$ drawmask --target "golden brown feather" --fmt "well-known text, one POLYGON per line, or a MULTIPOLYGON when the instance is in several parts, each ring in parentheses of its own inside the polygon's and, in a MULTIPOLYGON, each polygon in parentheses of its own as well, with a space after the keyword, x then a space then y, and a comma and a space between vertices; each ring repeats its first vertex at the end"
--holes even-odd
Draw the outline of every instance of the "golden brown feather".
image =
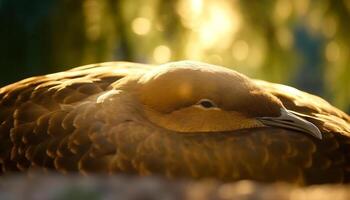
POLYGON ((286 86, 250 79, 234 71, 202 63, 190 62, 179 62, 167 64, 160 67, 121 62, 111 62, 80 67, 60 73, 26 79, 0 89, 0 164, 2 173, 32 170, 56 170, 64 173, 78 171, 84 174, 97 173, 161 174, 169 177, 216 178, 227 181, 246 179, 262 181, 286 181, 298 184, 332 183, 350 182, 350 117, 320 98, 286 86), (285 122, 280 126, 280 117, 283 110, 301 126, 293 130, 294 122, 285 122), (322 139, 317 138, 317 130, 321 131, 322 139))

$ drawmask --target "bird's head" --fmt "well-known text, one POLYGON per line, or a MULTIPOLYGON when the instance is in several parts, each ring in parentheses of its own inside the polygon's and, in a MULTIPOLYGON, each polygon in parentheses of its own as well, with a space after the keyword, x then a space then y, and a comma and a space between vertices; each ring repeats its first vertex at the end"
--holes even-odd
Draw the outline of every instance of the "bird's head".
POLYGON ((318 138, 321 138, 321 134, 318 128, 311 123, 286 110, 279 99, 258 86, 249 78, 237 72, 222 67, 196 62, 182 61, 162 65, 147 72, 138 78, 133 89, 134 93, 141 104, 145 115, 149 120, 156 125, 166 129, 182 133, 210 132, 211 133, 237 130, 242 129, 268 126, 272 126, 292 129, 308 133, 318 138))

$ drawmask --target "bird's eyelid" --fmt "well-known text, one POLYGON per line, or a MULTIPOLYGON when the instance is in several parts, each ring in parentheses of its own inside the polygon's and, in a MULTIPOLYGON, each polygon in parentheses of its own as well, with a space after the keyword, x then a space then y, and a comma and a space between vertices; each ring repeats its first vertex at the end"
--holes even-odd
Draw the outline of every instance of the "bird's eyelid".
POLYGON ((208 99, 203 98, 205 99, 201 99, 194 105, 197 105, 207 109, 212 108, 218 108, 218 107, 212 100, 208 99))

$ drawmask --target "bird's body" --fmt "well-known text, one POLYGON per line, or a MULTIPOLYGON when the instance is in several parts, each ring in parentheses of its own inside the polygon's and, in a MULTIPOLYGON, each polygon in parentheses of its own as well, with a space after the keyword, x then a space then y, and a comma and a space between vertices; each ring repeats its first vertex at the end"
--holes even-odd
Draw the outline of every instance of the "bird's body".
POLYGON ((251 79, 227 69, 195 62, 178 62, 159 67, 123 62, 113 62, 86 66, 55 74, 30 78, 13 84, 0 89, 0 164, 2 173, 33 170, 56 170, 64 173, 78 171, 83 174, 98 173, 158 174, 170 177, 215 178, 226 181, 249 179, 261 181, 285 181, 298 184, 333 183, 350 182, 350 117, 318 97, 302 92, 290 87, 251 79), (283 111, 292 121, 280 122, 283 111))

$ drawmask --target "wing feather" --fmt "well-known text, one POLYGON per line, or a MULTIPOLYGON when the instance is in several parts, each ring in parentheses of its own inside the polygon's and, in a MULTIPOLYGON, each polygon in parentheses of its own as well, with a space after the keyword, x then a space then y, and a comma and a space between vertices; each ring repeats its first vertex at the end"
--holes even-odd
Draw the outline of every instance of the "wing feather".
POLYGON ((101 114, 101 106, 95 103, 99 95, 113 88, 113 83, 133 73, 143 73, 151 66, 120 62, 113 62, 85 66, 54 74, 26 79, 0 89, 0 164, 2 172, 17 171, 42 168, 57 170, 64 173, 78 171, 83 173, 98 172, 114 173, 118 172, 143 174, 163 174, 170 177, 217 177, 229 181, 243 179, 253 179, 263 181, 271 181, 282 180, 302 184, 350 181, 350 117, 320 98, 289 87, 260 81, 255 82, 280 99, 286 108, 295 112, 313 122, 323 131, 324 138, 320 140, 289 130, 269 127, 212 134, 203 133, 179 134, 139 121, 126 121, 122 123, 113 123, 119 114, 110 109, 101 114), (111 115, 106 122, 100 116, 111 115))
POLYGON ((72 171, 87 167, 85 163, 92 163, 91 159, 101 159, 101 164, 106 162, 105 155, 113 155, 116 148, 100 136, 96 129, 98 122, 94 120, 94 113, 97 109, 93 97, 111 88, 111 84, 129 74, 128 69, 133 69, 130 71, 144 70, 149 67, 145 65, 123 62, 110 62, 79 67, 63 72, 42 76, 28 78, 10 85, 0 88, 0 147, 1 151, 0 156, 0 164, 2 172, 9 171, 17 171, 40 166, 44 166, 49 169, 56 169, 63 172, 72 171))
POLYGON ((336 108, 323 99, 317 96, 301 91, 289 86, 278 84, 271 83, 264 81, 259 80, 255 80, 255 83, 280 99, 286 108, 292 111, 296 112, 303 117, 304 117, 316 124, 322 131, 338 133, 345 135, 346 137, 350 137, 350 118, 347 114, 336 108))

